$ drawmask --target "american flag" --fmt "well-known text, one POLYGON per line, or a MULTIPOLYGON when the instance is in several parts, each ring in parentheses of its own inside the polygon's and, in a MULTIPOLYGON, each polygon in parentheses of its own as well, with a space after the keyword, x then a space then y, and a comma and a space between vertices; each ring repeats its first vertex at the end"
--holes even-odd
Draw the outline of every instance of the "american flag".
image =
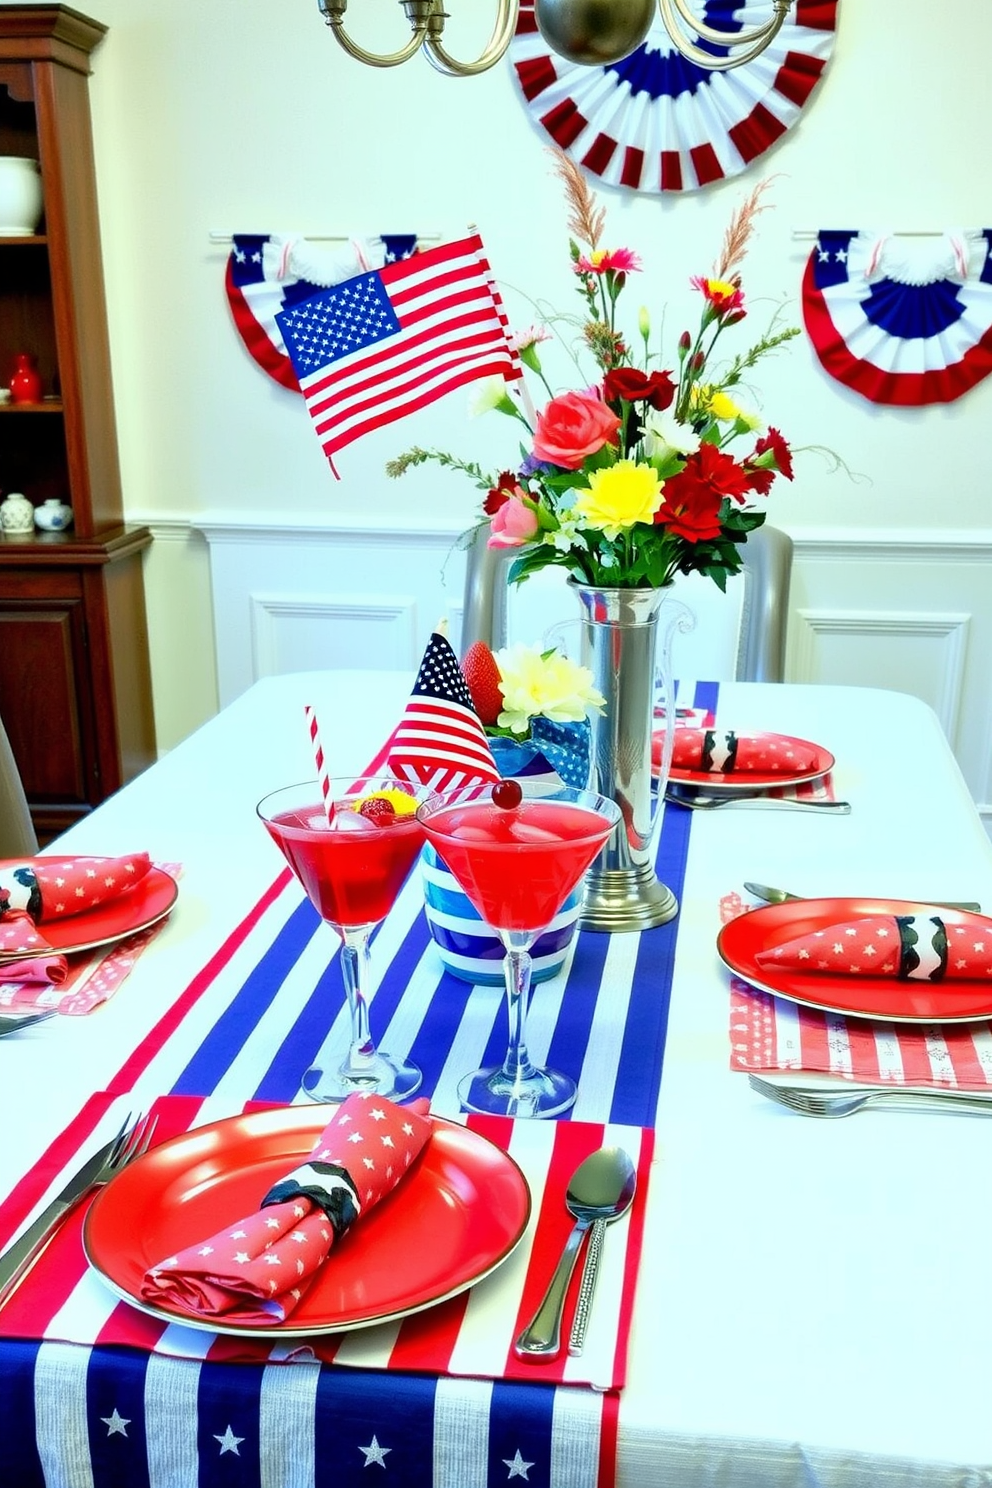
POLYGON ((449 391, 481 377, 500 374, 509 382, 522 376, 521 360, 509 341, 508 322, 477 233, 438 246, 332 286, 276 315, 319 439, 328 457, 360 436, 427 405, 449 391))
POLYGON ((500 774, 453 648, 445 637, 436 631, 430 638, 404 715, 366 773, 392 771, 397 777, 419 781, 439 791, 500 779, 500 774))

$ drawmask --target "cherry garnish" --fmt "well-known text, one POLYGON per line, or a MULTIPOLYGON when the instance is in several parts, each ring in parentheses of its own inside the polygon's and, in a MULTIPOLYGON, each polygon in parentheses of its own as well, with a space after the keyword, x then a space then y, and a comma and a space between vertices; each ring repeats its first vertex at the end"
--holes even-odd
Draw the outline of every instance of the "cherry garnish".
POLYGON ((522 800, 523 793, 519 782, 514 779, 501 779, 493 785, 491 794, 494 804, 501 809, 510 810, 519 806, 522 800))

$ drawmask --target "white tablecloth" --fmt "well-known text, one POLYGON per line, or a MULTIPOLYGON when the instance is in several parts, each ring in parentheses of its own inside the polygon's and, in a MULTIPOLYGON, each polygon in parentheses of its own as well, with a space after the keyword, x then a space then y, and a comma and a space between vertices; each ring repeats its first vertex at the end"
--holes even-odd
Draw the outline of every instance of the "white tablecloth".
MULTIPOLYGON (((853 803, 852 815, 725 810, 694 816, 657 1120, 658 1143, 627 1385, 620 1400, 619 1483, 625 1488, 648 1485, 927 1484, 992 1483, 992 1415, 989 1411, 984 1297, 992 1118, 880 1111, 833 1123, 802 1119, 761 1100, 728 1064, 728 976, 715 955, 719 898, 749 878, 810 895, 866 893, 908 898, 977 899, 992 910, 992 851, 935 716, 906 695, 850 688, 729 684, 720 689, 720 726, 785 732, 821 743, 836 755, 835 791, 853 803)), ((138 849, 184 865, 178 909, 112 1002, 85 1019, 59 1020, 0 1044, 0 1121, 9 1137, 0 1147, 0 1192, 6 1191, 93 1091, 100 1087, 272 879, 279 863, 253 812, 268 789, 313 775, 302 705, 315 704, 333 772, 358 771, 398 718, 411 680, 408 676, 341 672, 267 678, 61 840, 66 850, 110 854, 138 849)))

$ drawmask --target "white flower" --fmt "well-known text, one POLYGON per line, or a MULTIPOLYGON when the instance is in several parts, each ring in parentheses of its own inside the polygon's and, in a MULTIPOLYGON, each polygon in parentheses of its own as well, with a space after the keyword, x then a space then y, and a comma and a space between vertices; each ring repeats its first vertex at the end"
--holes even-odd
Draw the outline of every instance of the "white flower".
POLYGON ((577 513, 571 510, 558 512, 559 526, 555 529, 543 533, 542 540, 561 552, 568 552, 576 542, 577 535, 584 525, 577 513))
POLYGON ((512 331, 509 336, 510 344, 520 352, 534 345, 547 341, 551 339, 551 333, 546 326, 533 324, 524 329, 512 331))
POLYGON ((506 384, 501 376, 496 376, 477 382, 469 404, 470 413, 474 416, 480 415, 496 409, 509 402, 506 392, 506 384))
POLYGON ((674 453, 684 455, 692 453, 699 449, 701 441, 691 426, 678 421, 670 411, 651 410, 642 428, 644 439, 644 451, 648 458, 665 458, 674 453))
POLYGON ((532 717, 543 716, 555 722, 575 722, 584 719, 589 708, 603 709, 605 699, 592 684, 592 674, 589 669, 574 663, 557 651, 543 653, 537 648, 518 644, 495 653, 496 664, 500 673, 504 707, 497 720, 498 726, 519 734, 527 734, 532 717))

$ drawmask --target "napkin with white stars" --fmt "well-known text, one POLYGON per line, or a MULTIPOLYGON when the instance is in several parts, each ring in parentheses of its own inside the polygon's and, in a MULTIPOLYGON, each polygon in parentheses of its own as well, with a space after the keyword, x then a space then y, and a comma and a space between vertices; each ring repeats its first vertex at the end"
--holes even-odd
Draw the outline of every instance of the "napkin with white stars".
POLYGON ((946 980, 992 981, 992 934, 973 924, 948 924, 939 916, 910 915, 865 916, 830 926, 756 953, 755 960, 761 967, 774 967, 810 974, 873 976, 934 983, 946 980))
MULTIPOLYGON (((772 734, 749 735, 712 729, 681 727, 675 730, 672 761, 672 768, 697 772, 782 774, 792 777, 808 773, 816 768, 819 754, 815 746, 783 736, 772 734)), ((654 732, 652 743, 653 764, 660 767, 664 745, 665 730, 654 732)))
MULTIPOLYGON (((38 858, 4 865, 0 870, 0 954, 33 951, 44 958, 51 948, 37 926, 96 910, 128 892, 146 876, 152 865, 147 852, 115 857, 38 858)), ((46 978, 53 981, 65 980, 65 962, 57 959, 62 974, 46 978)))
POLYGON ((262 1199, 259 1210, 159 1263, 145 1274, 142 1292, 143 1299, 203 1317, 234 1317, 243 1322, 270 1324, 287 1319, 327 1258, 335 1242, 405 1178, 431 1134, 428 1100, 421 1099, 404 1108, 380 1097, 364 1092, 348 1096, 325 1128, 307 1162, 277 1182, 262 1199))

